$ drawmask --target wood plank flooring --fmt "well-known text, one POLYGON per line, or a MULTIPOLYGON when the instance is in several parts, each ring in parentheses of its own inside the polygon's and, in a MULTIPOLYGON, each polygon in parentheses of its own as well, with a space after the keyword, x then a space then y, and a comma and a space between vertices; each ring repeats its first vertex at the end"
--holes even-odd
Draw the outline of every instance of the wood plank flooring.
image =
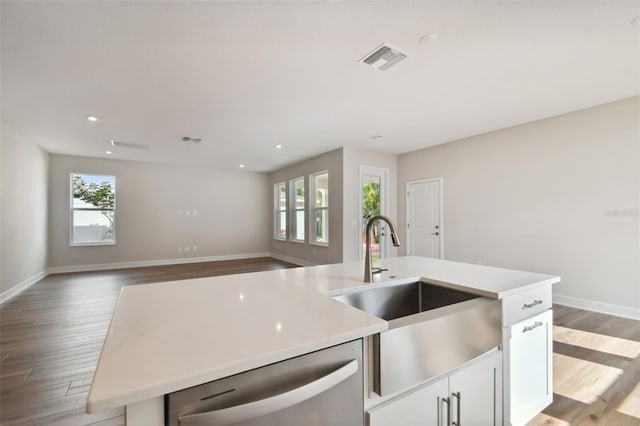
MULTIPOLYGON (((111 426, 124 425, 123 410, 119 409, 91 415, 85 413, 85 403, 98 358, 120 290, 122 286, 283 268, 296 266, 268 258, 256 259, 50 275, 24 292, 0 306, 0 425, 88 425, 111 426)), ((529 425, 579 425, 640 426, 638 415, 640 399, 640 357, 636 354, 640 340, 640 322, 554 305, 554 323, 557 327, 553 351, 576 373, 572 375, 556 372, 556 377, 564 377, 562 395, 554 394, 554 403, 529 425), (603 386, 601 381, 612 378, 611 384, 603 386), (575 398, 594 401, 587 404, 575 398), (577 384, 570 382, 573 376, 577 377, 577 384)))
POLYGON ((295 265, 269 258, 252 259, 152 267, 50 275, 0 306, 0 425, 54 425, 77 426, 92 425, 107 426, 124 425, 123 409, 118 409, 90 415, 85 413, 85 403, 97 362, 120 291, 122 286, 295 267, 295 265))
POLYGON ((562 306, 554 305, 554 402, 530 423, 529 426, 550 425, 572 425, 577 426, 596 425, 619 426, 640 426, 640 358, 639 354, 640 342, 640 322, 562 306))

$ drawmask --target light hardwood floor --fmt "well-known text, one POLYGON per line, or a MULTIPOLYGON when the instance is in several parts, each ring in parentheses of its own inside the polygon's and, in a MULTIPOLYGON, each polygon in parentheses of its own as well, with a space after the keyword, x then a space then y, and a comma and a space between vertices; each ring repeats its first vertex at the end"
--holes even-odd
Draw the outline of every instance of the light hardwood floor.
MULTIPOLYGON (((122 286, 282 268, 296 266, 268 258, 243 260, 51 275, 9 301, 0 306, 0 424, 5 425, 124 425, 123 410, 118 409, 91 415, 85 413, 84 405, 97 361, 120 290, 122 286)), ((554 305, 555 342, 554 351, 564 371, 555 371, 558 382, 553 404, 529 425, 579 425, 640 426, 640 357, 635 353, 640 344, 640 322, 554 305)))
POLYGON ((252 259, 77 273, 50 275, 0 307, 0 425, 101 425, 124 425, 123 409, 118 409, 91 415, 85 413, 85 403, 97 362, 120 290, 123 286, 284 268, 297 266, 270 258, 252 259))
POLYGON ((569 425, 579 426, 594 425, 621 426, 640 426, 640 326, 640 322, 562 306, 554 305, 554 402, 530 423, 529 426, 548 425, 564 426, 569 425))

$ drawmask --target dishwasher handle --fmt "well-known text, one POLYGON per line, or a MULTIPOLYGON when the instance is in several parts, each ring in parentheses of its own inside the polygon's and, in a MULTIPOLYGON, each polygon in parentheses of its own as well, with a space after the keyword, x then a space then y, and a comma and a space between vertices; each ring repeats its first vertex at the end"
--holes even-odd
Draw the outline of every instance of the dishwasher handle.
POLYGON ((351 376, 358 371, 358 360, 354 359, 338 369, 316 380, 286 392, 270 397, 244 404, 222 409, 201 413, 179 416, 179 426, 206 426, 214 424, 231 424, 259 417, 289 407, 313 397, 337 385, 351 376))

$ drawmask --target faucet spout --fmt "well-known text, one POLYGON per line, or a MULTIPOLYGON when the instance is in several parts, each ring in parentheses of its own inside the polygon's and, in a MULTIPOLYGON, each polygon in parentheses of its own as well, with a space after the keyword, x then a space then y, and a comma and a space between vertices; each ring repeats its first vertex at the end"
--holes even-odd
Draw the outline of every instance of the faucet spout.
POLYGON ((400 246, 400 241, 393 224, 389 218, 383 215, 377 215, 370 218, 366 226, 365 244, 366 246, 365 254, 364 277, 364 282, 370 283, 373 282, 373 272, 371 254, 371 238, 370 240, 371 229, 374 223, 381 220, 387 223, 390 229, 392 242, 395 247, 400 246))

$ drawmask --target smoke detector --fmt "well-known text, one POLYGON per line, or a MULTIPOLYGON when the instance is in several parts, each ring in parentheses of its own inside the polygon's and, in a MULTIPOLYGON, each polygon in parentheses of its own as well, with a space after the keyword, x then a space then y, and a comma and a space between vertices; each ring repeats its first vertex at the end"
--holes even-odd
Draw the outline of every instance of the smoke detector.
POLYGON ((194 138, 186 136, 184 136, 183 138, 182 136, 182 141, 187 142, 189 142, 197 144, 201 142, 203 140, 200 138, 194 138))
POLYGON ((406 55, 402 53, 387 43, 383 43, 359 61, 366 64, 383 71, 388 69, 406 58, 406 55))

